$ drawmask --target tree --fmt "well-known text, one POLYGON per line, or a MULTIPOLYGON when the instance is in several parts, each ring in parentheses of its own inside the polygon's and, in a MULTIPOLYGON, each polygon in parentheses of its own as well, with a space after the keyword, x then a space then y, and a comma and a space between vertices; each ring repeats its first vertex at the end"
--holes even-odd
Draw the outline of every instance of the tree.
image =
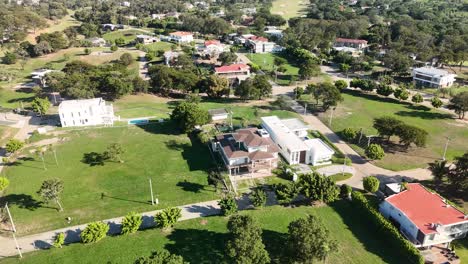
POLYGON ((339 193, 339 189, 331 178, 321 175, 317 172, 314 172, 306 174, 300 176, 297 184, 299 191, 299 193, 303 195, 307 198, 313 201, 321 201, 327 203, 335 201, 338 197, 339 193))
POLYGON ((418 147, 424 147, 426 144, 428 133, 424 130, 420 128, 406 124, 402 124, 398 126, 396 134, 399 138, 401 143, 405 144, 406 147, 409 147, 412 143, 416 145, 418 147))
POLYGON ((372 176, 367 176, 369 177, 364 177, 363 182, 364 191, 365 190, 368 192, 373 193, 377 192, 379 188, 380 182, 376 177, 372 176))
POLYGON ((370 159, 375 160, 381 160, 385 155, 385 153, 383 149, 380 145, 376 144, 371 144, 366 148, 365 152, 366 156, 370 159))
POLYGON ((53 241, 53 246, 56 248, 62 248, 63 243, 64 245, 65 239, 65 234, 63 233, 58 233, 55 238, 54 243, 53 241))
POLYGON ((117 45, 113 45, 110 47, 110 51, 114 52, 118 50, 118 46, 117 45))
POLYGON ((352 187, 346 184, 342 184, 340 187, 340 196, 342 199, 346 199, 350 198, 350 195, 352 191, 352 187))
POLYGON ((228 96, 230 92, 229 87, 229 82, 226 78, 218 76, 219 75, 211 75, 206 78, 205 78, 201 81, 202 91, 205 91, 209 97, 214 98, 220 98, 223 96, 228 96))
POLYGON ((423 98, 421 94, 417 93, 413 95, 411 99, 411 101, 415 103, 419 103, 423 102, 423 98))
POLYGON ((85 48, 83 52, 84 52, 85 55, 90 55, 91 53, 91 49, 87 48, 85 48))
POLYGON ((115 38, 114 42, 116 46, 124 46, 125 44, 125 40, 122 38, 120 37, 116 39, 115 38))
POLYGON ((394 94, 395 98, 396 98, 403 101, 407 100, 409 97, 409 93, 406 89, 402 88, 397 88, 394 92, 394 94))
POLYGON ((125 235, 135 233, 139 228, 142 223, 142 217, 141 215, 134 212, 129 212, 122 220, 122 227, 121 234, 125 235))
POLYGON ((320 68, 318 64, 312 59, 305 59, 307 60, 303 60, 299 65, 299 70, 298 74, 300 75, 302 79, 310 79, 310 77, 315 76, 317 76, 320 72, 320 68))
POLYGON ((226 254, 230 259, 230 263, 247 264, 265 264, 271 262, 262 240, 262 230, 258 223, 251 216, 245 215, 235 215, 230 217, 228 222, 229 238, 226 247, 226 254))
POLYGON ((160 212, 155 215, 154 220, 156 224, 156 227, 164 229, 166 229, 173 226, 182 216, 181 211, 181 209, 176 207, 170 207, 172 208, 167 208, 160 212))
POLYGON ((15 64, 17 61, 17 55, 15 53, 9 52, 5 52, 4 58, 3 56, 2 59, 2 63, 5 64, 10 64, 8 65, 15 64))
POLYGON ((437 186, 441 184, 446 176, 448 175, 449 171, 450 171, 448 166, 447 165, 447 161, 445 160, 437 160, 429 164, 429 169, 434 177, 434 181, 437 186))
POLYGON ((225 216, 231 215, 237 212, 238 209, 236 201, 234 197, 230 196, 226 196, 219 201, 218 204, 219 205, 221 210, 221 214, 225 216))
POLYGON ((47 112, 51 105, 50 101, 46 98, 43 98, 37 97, 32 101, 31 106, 35 112, 40 113, 38 114, 43 115, 47 112))
POLYGON ((137 259, 134 263, 137 264, 189 264, 188 262, 184 261, 183 257, 178 255, 172 254, 169 251, 165 250, 154 251, 149 257, 141 257, 137 259))
POLYGON ((393 88, 389 85, 383 84, 381 84, 377 86, 377 94, 384 96, 389 96, 394 92, 393 88))
POLYGON ((264 190, 260 188, 255 188, 249 197, 250 200, 254 206, 255 207, 261 207, 265 205, 267 198, 267 196, 264 190))
POLYGON ((301 97, 304 93, 304 88, 300 87, 295 87, 297 88, 294 88, 295 99, 297 99, 301 98, 301 97))
POLYGON ((272 86, 265 75, 255 75, 253 79, 253 84, 256 88, 258 91, 258 95, 259 95, 258 99, 262 99, 266 97, 269 97, 272 93, 272 86))
POLYGON ((431 105, 436 108, 440 108, 443 104, 442 100, 439 100, 441 99, 437 97, 433 97, 431 100, 431 105))
POLYGON ((126 66, 128 66, 133 63, 134 60, 132 55, 129 53, 125 53, 120 56, 120 63, 121 63, 126 66))
POLYGON ((334 83, 335 87, 339 90, 341 91, 347 88, 348 87, 348 83, 346 81, 342 80, 336 80, 334 83))
POLYGON ((52 201, 56 202, 59 207, 59 211, 63 211, 63 208, 60 202, 60 196, 63 192, 64 187, 63 185, 63 181, 57 179, 44 180, 40 188, 37 193, 40 197, 41 196, 46 203, 52 201))
POLYGON ((342 132, 342 135, 348 140, 352 140, 356 138, 357 134, 357 131, 354 129, 350 127, 347 127, 349 128, 345 128, 342 132))
POLYGON ((468 187, 468 152, 467 152, 462 156, 456 157, 455 159, 453 168, 451 168, 448 175, 448 179, 451 187, 455 190, 460 190, 465 193, 468 187))
POLYGON ((63 33, 64 32, 57 31, 50 33, 43 33, 36 37, 36 42, 39 43, 44 42, 48 42, 50 45, 53 51, 57 51, 61 49, 65 49, 68 48, 68 41, 66 37, 63 33))
POLYGON ((457 115, 458 113, 459 119, 464 119, 466 111, 468 111, 468 91, 466 91, 458 94, 452 97, 448 106, 447 107, 452 110, 454 110, 457 115))
POLYGON ((237 60, 237 56, 236 53, 232 52, 223 52, 219 55, 218 59, 222 64, 223 65, 229 65, 233 63, 237 60))
POLYGON ((328 255, 338 250, 338 245, 337 241, 330 238, 330 232, 323 224, 321 219, 313 214, 311 214, 304 218, 301 218, 290 223, 288 227, 288 237, 286 245, 287 247, 288 257, 291 263, 299 263, 310 264, 315 263, 315 260, 326 260, 328 255))
POLYGON ((292 200, 296 197, 298 193, 298 189, 296 185, 292 182, 286 182, 288 183, 283 183, 275 184, 274 187, 276 198, 279 204, 286 205, 290 204, 292 200))
POLYGON ((45 41, 41 41, 35 45, 33 49, 34 51, 34 55, 37 56, 42 56, 50 53, 54 50, 53 49, 49 43, 50 42, 45 41))
POLYGON ((103 222, 98 221, 96 222, 92 222, 88 224, 86 228, 82 231, 80 235, 82 243, 88 244, 89 243, 93 243, 97 242, 106 237, 107 233, 109 230, 109 225, 103 222))
POLYGON ((345 63, 341 63, 339 66, 340 70, 341 71, 345 73, 346 75, 346 77, 348 77, 348 73, 351 68, 351 66, 350 65, 345 63))
POLYGON ((14 153, 22 148, 25 144, 25 143, 19 140, 15 139, 11 139, 6 143, 5 148, 8 153, 14 153))
POLYGON ((373 127, 377 130, 380 136, 387 137, 387 141, 389 141, 391 136, 395 135, 396 134, 398 129, 403 123, 403 122, 393 117, 389 116, 382 116, 384 117, 374 118, 373 125, 373 127))
POLYGON ((107 160, 116 161, 117 161, 121 163, 125 162, 121 159, 121 154, 125 153, 125 151, 120 143, 113 143, 109 145, 106 150, 103 154, 103 158, 107 160))
POLYGON ((206 124, 210 121, 210 117, 208 111, 201 108, 198 104, 186 102, 182 102, 176 106, 171 115, 171 120, 175 121, 178 125, 180 129, 181 129, 185 132, 191 132, 197 126, 206 124))
POLYGON ((0 177, 0 194, 9 186, 10 182, 7 178, 4 177, 0 177))
POLYGON ((394 72, 399 73, 404 73, 408 71, 409 67, 411 67, 412 63, 411 59, 405 54, 395 51, 391 51, 385 55, 382 61, 383 61, 385 66, 393 70, 394 72))

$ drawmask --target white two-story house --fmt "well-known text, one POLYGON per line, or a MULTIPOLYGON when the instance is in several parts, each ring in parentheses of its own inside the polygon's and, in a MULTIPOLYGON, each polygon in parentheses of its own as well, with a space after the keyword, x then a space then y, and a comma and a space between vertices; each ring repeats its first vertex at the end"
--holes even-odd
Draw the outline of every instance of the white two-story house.
POLYGON ((176 42, 179 43, 189 43, 193 41, 194 40, 193 33, 189 32, 182 31, 179 31, 171 33, 170 32, 169 36, 171 40, 176 42))
POLYGON ((230 175, 243 175, 258 172, 264 172, 271 173, 271 170, 277 167, 279 149, 274 142, 270 139, 269 135, 266 131, 255 128, 247 128, 243 129, 240 129, 233 133, 218 135, 212 143, 212 149, 220 154, 230 175))
POLYGON ((468 216, 459 210, 450 205, 447 201, 436 193, 432 192, 419 183, 407 184, 407 189, 386 198, 380 205, 379 209, 382 214, 397 226, 404 236, 417 247, 427 247, 432 245, 443 244, 448 247, 451 241, 466 237, 468 230, 468 216))
POLYGON ((104 125, 108 126, 112 126, 114 121, 114 113, 112 104, 106 106, 106 102, 101 98, 93 98, 95 99, 74 100, 70 100, 62 101, 59 106, 59 114, 62 127, 87 126, 104 125))
POLYGON ((413 80, 416 86, 422 86, 436 88, 443 88, 447 87, 452 86, 455 81, 456 74, 451 74, 444 70, 431 67, 422 67, 413 69, 412 74, 413 80))

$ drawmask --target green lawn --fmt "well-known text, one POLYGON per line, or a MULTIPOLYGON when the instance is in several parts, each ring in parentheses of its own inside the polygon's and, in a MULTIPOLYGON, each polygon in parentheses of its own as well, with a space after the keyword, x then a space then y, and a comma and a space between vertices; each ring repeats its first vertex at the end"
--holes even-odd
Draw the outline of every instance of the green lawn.
MULTIPOLYGON (((274 68, 274 57, 282 57, 278 54, 268 53, 264 53, 262 54, 248 54, 246 55, 251 61, 259 66, 262 70, 267 71, 272 71, 274 68)), ((285 73, 278 75, 277 83, 281 85, 289 85, 292 76, 294 76, 297 80, 299 68, 295 66, 290 63, 284 65, 286 69, 285 73)))
POLYGON ((133 29, 124 29, 122 30, 118 30, 104 34, 102 37, 107 41, 113 42, 117 39, 120 38, 124 39, 126 44, 127 44, 136 39, 136 35, 143 34, 148 34, 148 32, 143 30, 133 29))
MULTIPOLYGON (((168 233, 155 229, 150 229, 127 236, 109 237, 93 245, 72 244, 61 249, 53 249, 26 254, 21 263, 131 263, 140 256, 150 255, 152 251, 164 248, 175 254, 183 256, 185 260, 191 263, 220 263, 225 255, 224 249, 227 238, 227 218, 218 216, 185 221, 177 223, 172 231, 168 233)), ((318 215, 329 230, 332 237, 339 242, 339 250, 328 259, 327 263, 406 263, 405 259, 400 256, 398 251, 392 249, 385 240, 386 238, 379 235, 380 231, 369 225, 364 225, 360 215, 356 214, 350 204, 345 201, 339 201, 330 207, 326 206, 317 208, 309 207, 284 208, 279 206, 269 207, 259 210, 252 210, 240 212, 255 217, 263 228, 263 240, 274 263, 278 263, 280 255, 285 248, 287 227, 290 222, 311 213, 318 215)), ((10 258, 2 261, 2 263, 18 263, 17 259, 10 258)))
MULTIPOLYGON (((452 139, 447 152, 447 158, 450 160, 457 156, 461 156, 468 148, 468 132, 467 125, 452 118, 450 114, 438 110, 415 106, 409 103, 400 103, 392 99, 382 99, 375 95, 363 94, 355 91, 343 94, 344 101, 338 105, 337 109, 334 114, 332 128, 335 132, 339 132, 348 127, 351 127, 358 130, 362 128, 364 133, 368 135, 376 135, 377 131, 372 126, 373 118, 388 115, 393 116, 407 123, 426 130, 429 134, 426 148, 419 148, 413 147, 408 152, 400 151, 391 153, 387 152, 383 160, 375 162, 377 166, 397 171, 402 170, 420 167, 427 167, 427 163, 431 162, 442 157, 447 136, 452 139)), ((327 124, 330 116, 331 110, 326 113, 320 114, 320 118, 327 124)), ((353 148, 362 154, 364 150, 352 144, 353 148)))
POLYGON ((272 4, 272 8, 271 11, 273 14, 278 14, 282 16, 286 19, 289 19, 293 17, 297 17, 305 14, 304 10, 308 7, 307 6, 308 2, 303 0, 274 0, 272 4))
POLYGON ((3 201, 7 201, 11 207, 19 233, 23 235, 67 226, 65 218, 69 216, 73 218, 72 225, 124 215, 130 211, 149 211, 170 206, 186 204, 214 199, 218 197, 212 188, 207 185, 207 172, 213 165, 208 149, 197 141, 192 142, 185 134, 174 134, 176 130, 171 123, 144 126, 120 127, 69 131, 61 136, 65 142, 57 145, 58 166, 54 163, 53 153, 46 153, 45 158, 47 170, 43 170, 40 158, 29 153, 27 149, 22 152, 28 157, 9 167, 2 173, 11 180, 10 186, 4 194, 3 201), (64 183, 64 192, 61 200, 66 211, 57 213, 55 204, 40 204, 40 200, 36 192, 44 179, 61 178, 64 183), (124 163, 107 163, 102 166, 91 166, 82 162, 84 153, 96 152, 102 153, 107 145, 116 142, 121 143, 126 152, 122 156, 124 163), (148 183, 149 176, 153 181, 154 190, 161 203, 157 206, 151 206, 148 183))
POLYGON ((337 182, 346 180, 352 177, 354 175, 350 173, 339 173, 337 174, 332 175, 328 176, 334 181, 337 182))
POLYGON ((8 140, 14 136, 19 129, 7 126, 0 126, 0 147, 7 143, 8 140))
POLYGON ((35 44, 35 37, 43 33, 49 33, 57 31, 62 31, 69 27, 74 26, 80 26, 78 25, 82 24, 71 16, 75 13, 74 12, 73 10, 68 10, 69 14, 62 18, 58 20, 54 21, 48 21, 48 27, 44 29, 36 31, 34 34, 29 34, 26 38, 25 40, 35 44))

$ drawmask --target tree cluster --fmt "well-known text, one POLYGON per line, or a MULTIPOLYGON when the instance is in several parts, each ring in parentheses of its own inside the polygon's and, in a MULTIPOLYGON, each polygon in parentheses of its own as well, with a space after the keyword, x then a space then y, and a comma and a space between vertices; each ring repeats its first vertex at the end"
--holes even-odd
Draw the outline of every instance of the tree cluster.
POLYGON ((398 136, 401 144, 402 142, 407 149, 412 143, 419 147, 424 147, 426 144, 428 133, 424 130, 420 128, 407 124, 402 121, 390 116, 382 116, 384 117, 375 118, 373 123, 373 127, 377 130, 380 136, 387 137, 387 141, 389 141, 391 136, 398 136))
POLYGON ((272 86, 269 82, 267 77, 264 75, 256 75, 253 77, 251 77, 241 82, 240 85, 235 88, 234 94, 244 100, 259 100, 270 96, 272 92, 272 86))

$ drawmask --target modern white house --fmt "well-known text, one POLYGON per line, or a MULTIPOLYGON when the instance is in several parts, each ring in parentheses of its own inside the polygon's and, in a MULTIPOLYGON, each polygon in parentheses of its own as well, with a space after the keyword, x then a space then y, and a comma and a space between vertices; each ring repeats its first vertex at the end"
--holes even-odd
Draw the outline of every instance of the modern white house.
POLYGON ((113 106, 112 104, 108 105, 106 103, 102 98, 92 98, 94 99, 72 100, 66 100, 61 102, 59 106, 59 114, 62 127, 87 126, 104 125, 108 126, 112 126, 115 119, 114 115, 113 106))
POLYGON ((448 247, 451 241, 466 237, 468 230, 468 216, 461 211, 451 206, 449 202, 437 194, 427 189, 422 185, 418 183, 407 184, 407 189, 388 197, 380 204, 379 209, 382 214, 398 227, 402 234, 418 248, 441 244, 448 247))
POLYGON ((265 176, 271 174, 271 170, 277 167, 279 150, 275 143, 270 139, 269 135, 265 130, 254 128, 246 128, 244 129, 240 129, 233 133, 218 135, 212 143, 212 149, 220 154, 230 175, 242 175, 260 172, 266 173, 265 176))
POLYGON ((280 119, 276 116, 261 117, 262 123, 262 127, 269 133, 271 138, 278 146, 280 150, 280 153, 289 164, 301 164, 323 165, 331 163, 331 159, 334 153, 334 150, 320 139, 316 138, 309 138, 308 134, 309 126, 305 124, 297 118, 287 119, 280 119))
POLYGON ((434 88, 443 88, 447 87, 452 86, 455 81, 456 75, 444 70, 431 67, 422 67, 413 69, 412 74, 413 80, 416 86, 424 86, 434 88))
POLYGON ((188 43, 193 41, 194 40, 193 35, 194 34, 190 32, 178 31, 176 32, 170 33, 169 36, 171 40, 176 42, 179 43, 188 43))
POLYGON ((136 41, 139 43, 145 44, 149 44, 154 43, 159 41, 159 39, 157 37, 148 35, 141 34, 136 36, 136 41))

